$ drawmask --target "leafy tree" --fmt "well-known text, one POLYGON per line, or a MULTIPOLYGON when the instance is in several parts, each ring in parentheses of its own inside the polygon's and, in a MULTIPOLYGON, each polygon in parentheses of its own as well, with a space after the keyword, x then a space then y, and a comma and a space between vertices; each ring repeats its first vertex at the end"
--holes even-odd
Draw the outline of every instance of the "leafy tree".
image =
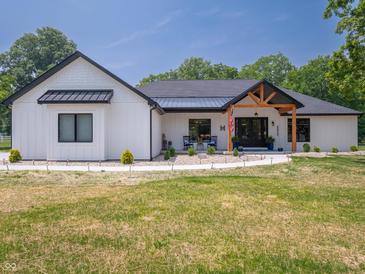
MULTIPOLYGON (((335 31, 340 34, 345 34, 345 43, 333 55, 330 62, 330 68, 326 76, 329 83, 330 89, 335 91, 338 98, 343 104, 349 107, 357 109, 361 111, 365 111, 365 0, 329 0, 323 16, 327 19, 335 16, 340 18, 335 31)), ((359 132, 360 138, 365 139, 365 117, 361 118, 359 132)))
POLYGON ((198 80, 221 79, 233 79, 237 78, 238 73, 237 68, 222 64, 223 63, 216 64, 212 64, 211 62, 198 57, 192 57, 185 60, 177 69, 167 72, 149 76, 144 78, 140 81, 139 86, 143 86, 151 82, 159 80, 198 80))
POLYGON ((260 57, 255 63, 251 64, 244 65, 241 69, 238 75, 238 78, 243 79, 266 79, 274 84, 281 86, 286 80, 289 72, 295 69, 294 65, 292 65, 288 58, 281 53, 278 54, 260 57))
POLYGON ((317 97, 321 99, 328 100, 331 96, 329 89, 328 83, 325 79, 325 75, 329 70, 330 56, 320 56, 316 58, 311 60, 306 64, 296 69, 289 72, 287 76, 287 79, 283 86, 302 93, 312 96, 317 97))
MULTIPOLYGON (((11 75, 3 73, 0 73, 0 102, 4 100, 11 92, 14 86, 15 80, 11 75)), ((0 133, 10 134, 11 120, 10 116, 10 112, 8 108, 2 105, 0 107, 0 133)))
POLYGON ((36 77, 47 70, 51 67, 59 62, 76 50, 76 44, 71 40, 66 37, 63 33, 56 29, 48 27, 44 27, 37 29, 35 33, 27 33, 15 41, 8 51, 0 54, 0 70, 15 78, 15 88, 22 87, 31 81, 36 77))

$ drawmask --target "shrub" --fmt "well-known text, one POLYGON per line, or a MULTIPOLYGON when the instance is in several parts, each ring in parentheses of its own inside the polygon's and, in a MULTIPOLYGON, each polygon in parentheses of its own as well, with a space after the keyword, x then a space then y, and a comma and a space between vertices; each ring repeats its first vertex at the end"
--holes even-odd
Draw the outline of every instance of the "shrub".
POLYGON ((15 149, 11 149, 10 151, 9 158, 9 162, 13 163, 22 160, 22 157, 19 151, 20 150, 15 149))
POLYGON ((215 147, 211 146, 210 145, 207 149, 207 154, 211 155, 215 154, 216 150, 215 147))
POLYGON ((196 153, 195 149, 193 147, 189 147, 188 150, 188 155, 190 156, 194 156, 196 153))
POLYGON ((336 147, 332 147, 331 152, 334 153, 338 153, 338 149, 336 147))
POLYGON ((169 151, 170 157, 175 157, 176 155, 176 151, 174 147, 170 147, 169 151))
POLYGON ((358 147, 354 145, 353 144, 350 148, 351 151, 354 152, 358 151, 358 147))
POLYGON ((238 150, 239 149, 235 148, 233 150, 233 156, 237 157, 239 153, 238 154, 238 150))
POLYGON ((164 156, 164 160, 169 160, 171 155, 169 150, 167 150, 166 152, 165 150, 164 156))
POLYGON ((239 152, 243 152, 244 151, 244 147, 243 146, 239 146, 238 149, 239 152))
POLYGON ((320 147, 316 146, 314 146, 313 150, 318 153, 320 152, 320 147))
POLYGON ((121 157, 121 163, 126 165, 127 164, 132 164, 134 160, 134 157, 130 150, 126 149, 123 153, 121 157))
POLYGON ((304 144, 303 145, 303 151, 306 152, 310 152, 310 145, 306 143, 304 144))

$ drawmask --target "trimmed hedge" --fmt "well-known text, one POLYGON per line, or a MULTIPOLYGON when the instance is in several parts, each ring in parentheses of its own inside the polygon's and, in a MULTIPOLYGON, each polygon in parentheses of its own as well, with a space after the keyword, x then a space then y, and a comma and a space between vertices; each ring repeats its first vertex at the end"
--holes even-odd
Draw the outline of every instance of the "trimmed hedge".
POLYGON ((134 158, 134 157, 131 151, 127 149, 123 152, 123 153, 121 157, 121 163, 126 165, 129 164, 133 164, 134 158))
POLYGON ((14 163, 19 161, 22 160, 22 157, 19 151, 20 150, 15 149, 11 149, 10 151, 9 158, 9 162, 14 163))
POLYGON ((309 144, 305 143, 304 145, 303 143, 303 151, 306 152, 310 152, 310 150, 311 148, 309 144))

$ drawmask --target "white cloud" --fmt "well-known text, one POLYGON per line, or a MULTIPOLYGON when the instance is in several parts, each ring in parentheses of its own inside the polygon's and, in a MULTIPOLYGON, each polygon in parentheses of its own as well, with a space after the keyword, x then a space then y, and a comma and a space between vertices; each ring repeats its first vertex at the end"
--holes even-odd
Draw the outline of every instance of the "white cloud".
POLYGON ((112 48, 128 42, 148 36, 161 32, 163 28, 171 22, 175 17, 179 16, 182 12, 182 10, 177 10, 172 12, 167 16, 160 21, 153 25, 149 28, 142 30, 136 31, 113 42, 112 42, 105 47, 107 48, 112 48))

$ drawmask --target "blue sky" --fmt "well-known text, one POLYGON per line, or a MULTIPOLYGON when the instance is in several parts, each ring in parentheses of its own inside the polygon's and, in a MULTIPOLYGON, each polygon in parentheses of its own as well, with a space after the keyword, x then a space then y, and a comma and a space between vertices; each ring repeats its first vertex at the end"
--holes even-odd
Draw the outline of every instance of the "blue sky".
POLYGON ((322 16, 327 0, 321 0, 240 0, 187 0, 183 1, 165 0, 122 1, 68 0, 59 1, 39 0, 3 1, 0 19, 0 52, 7 50, 12 43, 24 33, 31 32, 42 26, 52 26, 62 31, 77 43, 78 49, 131 84, 136 84, 142 78, 152 73, 163 72, 176 67, 186 58, 193 56, 203 57, 215 63, 222 63, 238 67, 253 62, 260 56, 281 52, 290 58, 295 65, 305 64, 308 60, 319 55, 330 54, 340 46, 342 38, 334 32, 336 20, 324 20, 322 16))

